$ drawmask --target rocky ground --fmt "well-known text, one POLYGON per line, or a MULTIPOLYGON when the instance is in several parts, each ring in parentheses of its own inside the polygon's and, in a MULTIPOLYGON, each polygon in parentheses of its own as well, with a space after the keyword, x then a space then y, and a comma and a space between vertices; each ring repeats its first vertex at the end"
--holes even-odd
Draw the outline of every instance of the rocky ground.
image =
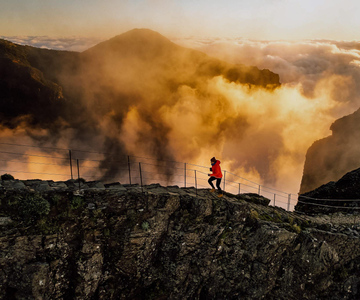
POLYGON ((99 182, 79 182, 71 181, 63 182, 24 180, 0 181, 0 299, 360 299, 360 261, 359 250, 360 216, 343 214, 319 215, 310 216, 268 206, 270 200, 254 194, 231 195, 226 193, 221 199, 207 189, 199 190, 192 188, 164 187, 157 185, 146 186, 113 184, 105 185, 99 182))

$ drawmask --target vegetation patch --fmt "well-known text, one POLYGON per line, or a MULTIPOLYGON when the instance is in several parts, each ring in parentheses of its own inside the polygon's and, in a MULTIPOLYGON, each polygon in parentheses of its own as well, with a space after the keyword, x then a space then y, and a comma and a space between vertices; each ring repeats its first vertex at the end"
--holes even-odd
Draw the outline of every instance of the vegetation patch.
POLYGON ((71 204, 71 208, 72 210, 76 210, 84 206, 85 202, 83 198, 83 197, 78 196, 74 196, 72 199, 71 204))
POLYGON ((253 209, 251 209, 250 214, 249 216, 251 220, 257 220, 259 219, 259 215, 257 211, 253 209))
POLYGON ((52 234, 59 232, 60 228, 58 221, 53 219, 44 217, 39 220, 38 220, 36 225, 40 232, 45 235, 52 234))
POLYGON ((14 177, 10 174, 4 173, 6 174, 1 175, 1 180, 14 180, 14 177))
POLYGON ((141 226, 144 231, 148 231, 150 227, 150 225, 147 221, 143 221, 141 226))
POLYGON ((44 216, 48 215, 50 211, 50 203, 39 194, 35 193, 33 194, 28 194, 24 196, 20 196, 18 199, 19 215, 23 218, 26 223, 31 223, 31 222, 39 219, 44 216))
POLYGON ((290 227, 292 230, 298 234, 301 232, 301 227, 299 225, 295 224, 291 224, 290 227))

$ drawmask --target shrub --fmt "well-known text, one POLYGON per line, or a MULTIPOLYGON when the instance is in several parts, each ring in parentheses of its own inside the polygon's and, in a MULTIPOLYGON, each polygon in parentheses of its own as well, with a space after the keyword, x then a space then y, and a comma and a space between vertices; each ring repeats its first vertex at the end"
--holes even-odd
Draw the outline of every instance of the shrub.
POLYGON ((23 217, 25 222, 30 222, 34 220, 37 220, 43 216, 45 216, 49 213, 50 209, 50 205, 49 202, 40 195, 35 193, 36 194, 28 194, 24 197, 20 197, 18 202, 19 206, 19 213, 21 217, 23 217))
POLYGON ((148 231, 150 226, 148 222, 146 221, 144 221, 141 226, 144 231, 148 231))
POLYGON ((50 199, 50 201, 53 205, 57 206, 60 202, 61 200, 61 196, 57 194, 53 195, 50 199))
POLYGON ((292 224, 294 225, 291 225, 292 230, 297 233, 299 234, 301 231, 300 225, 299 227, 297 224, 292 224))
POLYGON ((252 220, 256 220, 259 219, 259 215, 257 211, 252 209, 251 209, 250 213, 250 217, 252 220))
POLYGON ((289 224, 292 225, 293 225, 294 221, 294 218, 293 217, 289 217, 288 220, 289 224))
POLYGON ((75 180, 76 183, 80 183, 79 182, 83 184, 87 183, 85 182, 87 181, 83 178, 79 178, 75 180))
POLYGON ((1 175, 1 180, 14 180, 14 177, 10 174, 4 173, 6 174, 1 175))
POLYGON ((71 202, 71 209, 74 210, 79 209, 77 208, 83 207, 85 203, 83 198, 79 196, 74 196, 71 202))

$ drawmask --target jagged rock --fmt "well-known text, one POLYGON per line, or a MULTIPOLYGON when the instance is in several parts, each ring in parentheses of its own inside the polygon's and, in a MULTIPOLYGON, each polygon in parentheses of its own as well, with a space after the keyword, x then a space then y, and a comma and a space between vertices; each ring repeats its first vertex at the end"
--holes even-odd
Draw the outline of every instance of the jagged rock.
POLYGON ((2 181, 2 186, 6 189, 10 189, 17 190, 26 189, 26 187, 24 183, 22 181, 18 180, 4 180, 6 181, 2 181))
POLYGON ((69 179, 71 180, 67 180, 65 183, 67 187, 67 189, 75 190, 86 189, 88 188, 87 184, 84 182, 80 180, 80 183, 78 179, 69 179))
POLYGON ((11 218, 9 217, 0 217, 0 226, 3 226, 11 224, 13 222, 11 218))
POLYGON ((96 208, 96 205, 93 203, 88 203, 87 208, 91 210, 92 210, 96 208))
POLYGON ((105 188, 110 189, 114 189, 126 191, 126 188, 118 182, 114 182, 116 183, 104 184, 105 188))
POLYGON ((23 183, 27 186, 31 186, 42 183, 43 181, 40 179, 33 179, 29 180, 24 180, 23 183))
MULTIPOLYGON (((39 193, 52 204, 49 215, 36 219, 30 224, 24 224, 15 209, 16 201, 7 201, 18 194, 15 190, 0 192, 1 208, 14 222, 2 227, 0 238, 0 299, 207 299, 357 299, 360 295, 358 287, 360 263, 356 249, 360 248, 360 240, 357 236, 360 226, 350 227, 343 223, 326 227, 330 220, 324 216, 317 219, 267 206, 254 195, 234 195, 225 193, 223 198, 216 197, 207 189, 165 187, 154 185, 141 187, 129 185, 125 191, 110 188, 83 190, 81 195, 76 195, 70 190, 39 193), (304 227, 298 231, 294 229, 295 224, 304 227)), ((347 215, 337 214, 333 219, 346 219, 347 215)))
POLYGON ((238 195, 239 200, 240 199, 249 200, 255 203, 260 204, 266 206, 270 203, 270 200, 260 195, 252 193, 248 193, 246 194, 242 194, 238 195))
POLYGON ((28 187, 34 190, 39 191, 47 191, 51 190, 51 188, 48 181, 36 180, 27 180, 23 183, 28 187))
POLYGON ((86 181, 88 188, 95 189, 104 189, 105 187, 103 183, 98 181, 88 181, 87 183, 86 181))
POLYGON ((63 190, 67 189, 67 185, 63 182, 49 182, 49 186, 54 190, 63 190))

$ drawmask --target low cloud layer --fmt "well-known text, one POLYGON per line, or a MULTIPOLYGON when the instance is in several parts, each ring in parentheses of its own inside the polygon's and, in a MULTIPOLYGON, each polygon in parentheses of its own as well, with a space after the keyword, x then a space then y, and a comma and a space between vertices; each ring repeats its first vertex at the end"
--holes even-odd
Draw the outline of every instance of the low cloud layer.
MULTIPOLYGON (((303 42, 195 39, 186 39, 173 39, 175 43, 196 49, 231 63, 248 65, 270 70, 280 75, 281 87, 273 90, 232 82, 223 76, 212 76, 190 83, 184 82, 180 84, 179 73, 173 78, 174 86, 164 86, 164 78, 172 78, 172 67, 168 67, 166 77, 150 63, 147 67, 123 63, 114 69, 114 61, 111 56, 101 63, 102 72, 108 74, 104 80, 89 71, 83 97, 85 114, 78 121, 84 120, 81 131, 74 131, 70 126, 57 144, 65 147, 76 146, 75 141, 87 140, 89 145, 108 145, 111 157, 132 153, 141 156, 188 162, 207 166, 211 157, 215 156, 221 160, 223 168, 241 176, 295 194, 299 189, 306 151, 314 141, 330 134, 330 125, 336 119, 353 112, 360 106, 359 86, 360 72, 360 43, 341 42, 320 40, 303 42), (87 133, 85 128, 92 128, 87 133)), ((88 42, 78 41, 43 40, 24 38, 20 42, 48 48, 74 50, 77 46, 80 50, 88 42)), ((79 78, 71 78, 65 80, 77 83, 79 78)), ((111 167, 103 165, 111 174, 111 167)), ((182 57, 183 62, 188 62, 188 58, 182 57)))
POLYGON ((360 88, 358 84, 360 77, 360 42, 351 42, 324 40, 312 40, 299 42, 283 41, 257 41, 238 39, 219 40, 207 39, 183 39, 176 42, 202 51, 212 56, 234 63, 254 65, 262 69, 268 69, 280 75, 281 83, 287 86, 298 86, 305 97, 311 99, 326 95, 325 101, 335 101, 338 105, 332 110, 335 118, 352 112, 360 106, 360 88))
POLYGON ((101 39, 97 38, 68 37, 60 37, 38 36, 0 36, 0 39, 4 39, 20 45, 27 45, 39 48, 51 49, 55 50, 78 51, 83 51, 93 46, 102 41, 101 39))

